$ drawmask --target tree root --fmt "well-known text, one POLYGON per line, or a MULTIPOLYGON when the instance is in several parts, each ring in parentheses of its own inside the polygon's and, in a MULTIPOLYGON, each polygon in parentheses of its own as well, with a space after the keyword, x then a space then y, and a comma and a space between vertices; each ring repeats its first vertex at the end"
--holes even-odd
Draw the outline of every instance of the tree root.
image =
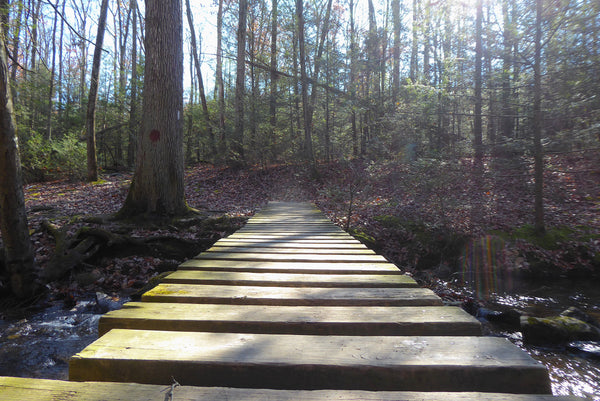
POLYGON ((60 228, 47 220, 43 220, 42 226, 55 240, 55 251, 42 272, 41 277, 42 281, 49 282, 62 278, 77 267, 93 265, 104 257, 135 256, 150 256, 165 259, 174 259, 180 261, 190 258, 212 245, 217 239, 211 238, 205 238, 190 240, 171 235, 158 235, 141 238, 123 234, 121 232, 132 232, 130 227, 128 231, 123 226, 112 224, 106 228, 83 226, 78 228, 75 234, 69 235, 69 232, 73 230, 73 226, 68 224, 60 228))

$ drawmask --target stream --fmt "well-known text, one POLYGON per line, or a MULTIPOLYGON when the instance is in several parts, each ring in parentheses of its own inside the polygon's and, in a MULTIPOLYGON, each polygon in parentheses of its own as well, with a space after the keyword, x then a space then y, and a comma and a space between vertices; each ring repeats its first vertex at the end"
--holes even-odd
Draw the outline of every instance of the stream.
MULTIPOLYGON (((97 338, 97 324, 101 315, 95 296, 91 295, 88 299, 80 299, 72 309, 65 308, 62 302, 51 303, 48 308, 19 319, 0 318, 0 376, 14 376, 68 380, 68 361, 70 357, 84 348, 97 338)), ((458 282, 439 282, 446 288, 450 288, 457 293, 484 298, 492 305, 501 308, 515 308, 536 316, 556 315, 571 306, 576 306, 600 321, 600 285, 596 282, 573 282, 565 281, 544 284, 525 282, 496 283, 492 290, 481 291, 470 288, 469 283, 458 282)), ((600 343, 580 344, 580 348, 559 347, 549 348, 524 345, 519 331, 511 331, 492 324, 482 317, 485 334, 506 337, 548 367, 554 395, 575 395, 595 401, 600 401, 600 343)), ((117 307, 126 300, 120 300, 112 306, 117 307)))
MULTIPOLYGON (((569 307, 576 307, 585 312, 600 323, 600 285, 597 281, 573 280, 564 280, 544 283, 506 278, 494 277, 493 281, 487 280, 488 285, 481 285, 482 279, 475 285, 467 280, 457 280, 453 282, 445 282, 439 283, 453 289, 456 293, 482 300, 493 310, 503 311, 513 309, 524 312, 528 316, 546 317, 558 315, 569 307)), ((524 344, 520 331, 488 321, 485 317, 480 315, 479 320, 483 323, 485 335, 506 337, 548 368, 552 389, 554 395, 574 395, 595 401, 600 401, 600 342, 581 342, 560 346, 543 347, 524 344)))

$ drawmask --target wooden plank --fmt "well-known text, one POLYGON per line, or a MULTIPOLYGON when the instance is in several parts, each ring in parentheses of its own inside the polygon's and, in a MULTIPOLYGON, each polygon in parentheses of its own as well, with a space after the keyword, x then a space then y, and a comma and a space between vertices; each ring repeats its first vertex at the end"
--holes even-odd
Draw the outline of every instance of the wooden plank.
POLYGON ((441 299, 430 290, 422 288, 313 288, 242 286, 209 285, 165 284, 161 284, 142 295, 142 301, 149 302, 206 303, 236 305, 276 305, 299 306, 434 306, 442 305, 441 299))
POLYGON ((506 339, 494 337, 393 337, 284 335, 127 330, 114 329, 70 359, 70 381, 122 381, 155 384, 170 384, 173 378, 188 385, 285 389, 332 389, 430 391, 470 391, 550 394, 551 390, 546 368, 506 339))
POLYGON ((432 336, 474 336, 481 335, 481 326, 479 321, 458 307, 439 306, 423 307, 331 307, 236 305, 186 304, 168 303, 130 302, 123 305, 122 309, 109 312, 101 317, 98 328, 100 336, 115 328, 128 329, 157 330, 279 334, 378 336, 405 336, 409 335, 432 336))
POLYGON ((280 228, 285 231, 289 228, 295 228, 305 230, 321 230, 332 231, 336 232, 345 233, 341 228, 330 222, 305 222, 301 224, 293 222, 253 222, 250 219, 247 224, 240 229, 245 230, 249 229, 254 230, 273 230, 273 228, 280 228))
POLYGON ((344 232, 320 233, 305 233, 300 230, 281 232, 274 232, 244 231, 239 230, 227 237, 228 238, 256 238, 279 239, 285 240, 290 239, 327 240, 325 239, 355 239, 352 236, 344 232))
POLYGON ((402 274, 398 267, 390 263, 333 263, 313 262, 309 263, 301 262, 280 262, 258 261, 239 261, 208 259, 193 259, 185 262, 179 266, 179 270, 225 271, 238 272, 251 272, 290 273, 323 274, 402 274))
POLYGON ((371 255, 358 255, 336 254, 331 255, 327 254, 273 254, 242 252, 238 253, 218 252, 212 252, 208 253, 201 253, 194 258, 202 260, 209 259, 240 261, 247 260, 245 261, 297 262, 317 262, 340 263, 356 262, 379 263, 389 263, 383 256, 375 254, 371 255))
POLYGON ((364 247, 365 245, 352 238, 344 239, 307 240, 299 239, 296 240, 292 239, 285 240, 257 238, 236 239, 234 238, 227 237, 218 240, 216 244, 222 244, 234 246, 239 243, 242 246, 250 245, 257 246, 270 246, 272 245, 277 246, 294 247, 308 245, 327 247, 340 248, 364 247))
POLYGON ((163 283, 232 285, 243 286, 251 285, 258 286, 316 287, 346 287, 350 288, 371 287, 394 287, 415 288, 419 286, 410 276, 393 274, 385 275, 369 275, 365 274, 357 275, 323 275, 288 273, 261 273, 198 271, 181 270, 169 275, 162 280, 163 283))
POLYGON ((213 252, 226 253, 265 253, 296 254, 315 254, 338 255, 375 255, 375 252, 365 247, 350 249, 338 249, 326 247, 276 247, 272 246, 254 247, 229 246, 221 245, 216 245, 204 251, 209 253, 213 252))
MULTIPOLYGON (((241 389, 233 388, 178 386, 173 389, 173 400, 190 401, 296 401, 300 400, 307 401, 396 401, 400 400, 409 401, 469 401, 473 400, 496 401, 583 401, 582 398, 571 396, 525 395, 494 393, 448 393, 386 392, 331 390, 305 391, 299 390, 241 389)), ((172 386, 126 383, 84 382, 74 382, 54 380, 9 377, 0 377, 0 398, 5 401, 125 401, 165 401, 172 386)))

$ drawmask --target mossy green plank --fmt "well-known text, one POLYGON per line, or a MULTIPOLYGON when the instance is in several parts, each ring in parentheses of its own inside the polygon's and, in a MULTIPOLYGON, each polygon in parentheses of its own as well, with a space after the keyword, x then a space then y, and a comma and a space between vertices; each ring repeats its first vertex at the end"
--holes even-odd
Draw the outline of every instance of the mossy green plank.
MULTIPOLYGON (((173 390, 172 401, 301 401, 400 401, 469 401, 473 400, 488 401, 583 401, 582 398, 570 396, 524 395, 493 393, 451 393, 383 392, 338 390, 319 390, 315 391, 289 390, 248 389, 209 387, 177 386, 173 390)), ((9 401, 164 401, 171 390, 171 385, 155 385, 128 383, 84 382, 74 382, 54 380, 8 377, 0 377, 0 400, 9 401)))
POLYGON ((441 299, 430 290, 421 288, 312 288, 244 286, 170 284, 161 284, 142 295, 143 302, 210 303, 238 305, 277 305, 302 306, 434 306, 443 304, 441 299))
POLYGON ((114 328, 129 329, 248 333, 328 335, 377 336, 401 335, 472 336, 481 335, 481 325, 478 321, 460 308, 445 306, 417 307, 330 307, 237 305, 188 304, 139 302, 128 302, 119 310, 109 312, 101 317, 98 328, 100 336, 114 328))
POLYGON ((187 385, 287 389, 334 389, 420 391, 470 391, 550 394, 550 385, 546 368, 505 338, 489 337, 333 336, 286 335, 127 330, 114 329, 70 359, 70 381, 117 381, 156 384, 169 384, 174 379, 187 385))
POLYGON ((275 286, 300 287, 352 287, 356 288, 365 287, 419 287, 414 279, 406 275, 388 274, 369 275, 365 274, 358 275, 324 274, 319 275, 291 273, 257 273, 206 271, 179 270, 165 277, 162 281, 163 283, 194 284, 236 285, 275 286))
POLYGON ((341 263, 313 262, 281 262, 259 261, 228 260, 210 259, 192 259, 183 263, 179 266, 179 270, 223 271, 240 272, 254 272, 259 273, 263 272, 280 273, 330 274, 402 274, 398 267, 390 263, 359 263, 355 262, 341 263))

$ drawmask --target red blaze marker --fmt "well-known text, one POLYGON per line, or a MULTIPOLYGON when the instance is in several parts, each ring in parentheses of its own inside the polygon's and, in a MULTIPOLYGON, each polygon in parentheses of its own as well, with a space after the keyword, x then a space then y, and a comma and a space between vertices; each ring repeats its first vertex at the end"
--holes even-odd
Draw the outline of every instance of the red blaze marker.
POLYGON ((158 130, 154 129, 150 132, 149 137, 152 142, 156 142, 160 140, 160 133, 158 130))

